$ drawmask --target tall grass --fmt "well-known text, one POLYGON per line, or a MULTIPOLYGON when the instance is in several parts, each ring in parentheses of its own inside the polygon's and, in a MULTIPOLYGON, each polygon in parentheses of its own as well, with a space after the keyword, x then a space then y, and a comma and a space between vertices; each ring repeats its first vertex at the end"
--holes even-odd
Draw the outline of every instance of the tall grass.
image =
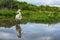
MULTIPOLYGON (((37 11, 35 12, 35 11, 28 11, 28 10, 24 10, 24 11, 22 11, 22 15, 23 17, 21 22, 27 23, 26 22, 37 22, 37 23, 52 23, 52 22, 60 22, 60 12, 55 12, 55 11, 37 11)), ((3 17, 3 19, 6 19, 7 16, 7 19, 10 19, 11 20, 11 19, 14 20, 14 18, 17 13, 16 13, 16 10, 2 10, 0 11, 0 20, 3 17), (9 18, 9 17, 11 17, 9 18), (3 16, 4 16, 4 17, 3 16)))
POLYGON ((16 15, 16 11, 10 10, 0 10, 0 16, 12 16, 16 15))
POLYGON ((60 22, 60 12, 56 12, 48 11, 40 11, 36 12, 32 11, 23 11, 23 16, 26 16, 24 17, 29 18, 27 19, 31 22, 44 22, 42 23, 47 22, 47 23, 50 22, 48 23, 55 22, 60 22))

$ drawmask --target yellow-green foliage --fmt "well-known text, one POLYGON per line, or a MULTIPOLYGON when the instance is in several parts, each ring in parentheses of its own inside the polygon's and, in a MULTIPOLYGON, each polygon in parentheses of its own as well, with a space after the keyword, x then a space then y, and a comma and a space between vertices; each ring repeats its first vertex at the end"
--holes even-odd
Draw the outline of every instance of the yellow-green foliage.
POLYGON ((16 12, 12 10, 0 10, 0 16, 12 16, 16 15, 16 12))
MULTIPOLYGON (((31 11, 26 10, 22 11, 22 17, 23 15, 22 21, 25 22, 45 22, 43 23, 52 22, 60 22, 60 12, 56 12, 48 11, 31 11)), ((4 10, 2 11, 1 9, 0 13, 0 17, 1 15, 0 20, 1 18, 6 19, 6 16, 8 19, 9 17, 13 19, 11 20, 15 20, 15 15, 17 14, 16 11, 17 10, 4 10), (3 17, 4 15, 5 17, 5 18, 3 17)))

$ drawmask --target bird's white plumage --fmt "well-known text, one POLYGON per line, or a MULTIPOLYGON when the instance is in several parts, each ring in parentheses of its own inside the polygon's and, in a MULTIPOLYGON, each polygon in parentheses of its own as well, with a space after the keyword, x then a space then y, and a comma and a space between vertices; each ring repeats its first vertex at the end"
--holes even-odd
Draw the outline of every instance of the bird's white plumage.
POLYGON ((22 16, 20 10, 21 12, 20 8, 17 12, 18 13, 15 18, 17 20, 21 20, 22 18, 22 16))

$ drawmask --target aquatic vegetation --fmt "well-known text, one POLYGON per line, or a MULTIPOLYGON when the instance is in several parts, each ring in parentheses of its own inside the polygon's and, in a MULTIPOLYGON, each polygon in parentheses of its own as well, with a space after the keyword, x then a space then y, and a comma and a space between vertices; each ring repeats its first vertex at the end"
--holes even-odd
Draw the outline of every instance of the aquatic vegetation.
MULTIPOLYGON (((53 23, 55 23, 60 22, 60 12, 56 12, 48 11, 47 12, 43 11, 38 11, 34 12, 36 11, 31 11, 25 10, 23 11, 22 9, 22 15, 23 17, 20 23, 22 23, 32 22, 37 23, 50 23, 48 24, 53 23)), ((16 22, 15 21, 16 10, 1 10, 0 13, 0 19, 1 23, 3 23, 8 21, 12 22, 16 22)))

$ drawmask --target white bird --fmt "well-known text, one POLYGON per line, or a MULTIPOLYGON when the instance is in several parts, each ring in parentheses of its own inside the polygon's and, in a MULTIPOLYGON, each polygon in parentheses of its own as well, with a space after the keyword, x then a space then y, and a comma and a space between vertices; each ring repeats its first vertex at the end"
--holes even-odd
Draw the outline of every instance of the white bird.
POLYGON ((17 13, 18 13, 15 18, 17 22, 21 20, 22 18, 21 9, 18 9, 17 13))

